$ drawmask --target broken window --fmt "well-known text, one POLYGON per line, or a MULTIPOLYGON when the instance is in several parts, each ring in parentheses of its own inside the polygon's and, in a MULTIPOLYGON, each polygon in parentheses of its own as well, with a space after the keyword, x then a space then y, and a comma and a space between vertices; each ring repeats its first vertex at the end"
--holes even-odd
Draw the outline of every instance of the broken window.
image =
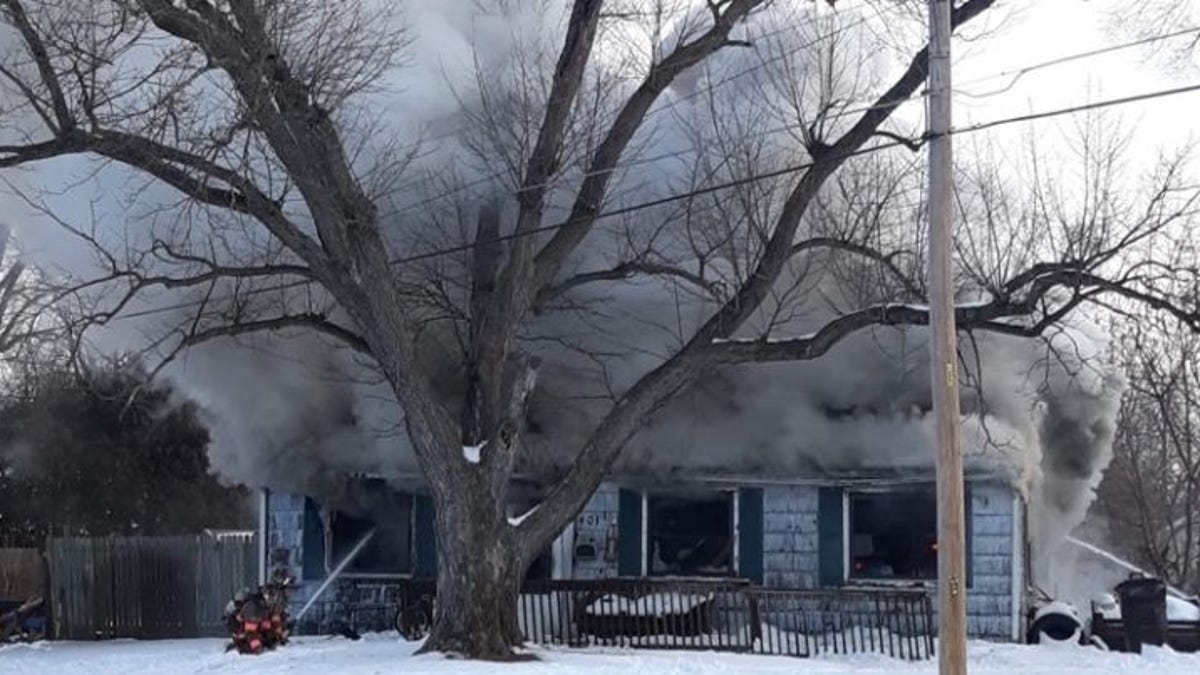
POLYGON ((413 498, 411 494, 399 492, 389 487, 381 479, 362 482, 355 490, 348 504, 330 514, 327 569, 331 571, 353 553, 343 572, 349 574, 393 575, 406 574, 412 572, 412 536, 413 498))
POLYGON ((711 492, 690 495, 656 494, 647 496, 647 538, 648 572, 652 575, 703 576, 734 576, 734 501, 732 492, 711 492))
POLYGON ((937 574, 936 496, 932 486, 917 488, 906 488, 883 492, 850 493, 849 502, 849 528, 848 539, 850 564, 849 577, 861 579, 935 579, 937 574))

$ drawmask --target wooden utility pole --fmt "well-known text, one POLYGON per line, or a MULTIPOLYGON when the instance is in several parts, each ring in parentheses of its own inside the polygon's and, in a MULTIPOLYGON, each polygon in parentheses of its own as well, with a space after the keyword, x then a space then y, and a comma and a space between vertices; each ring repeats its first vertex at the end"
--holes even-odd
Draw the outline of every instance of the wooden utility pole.
POLYGON ((929 289, 933 407, 936 422, 937 458, 939 633, 939 675, 966 675, 966 595, 963 467, 961 450, 953 280, 951 258, 953 236, 952 217, 951 78, 950 38, 952 0, 928 0, 930 22, 928 96, 929 163, 929 226, 928 285, 929 289))

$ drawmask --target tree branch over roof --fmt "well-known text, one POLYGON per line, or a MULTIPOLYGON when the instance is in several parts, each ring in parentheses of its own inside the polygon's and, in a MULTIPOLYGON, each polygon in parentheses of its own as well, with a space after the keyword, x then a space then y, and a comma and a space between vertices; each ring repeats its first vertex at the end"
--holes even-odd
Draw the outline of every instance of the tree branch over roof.
MULTIPOLYGON (((548 541, 555 526, 551 513, 579 511, 586 499, 587 486, 594 485, 616 459, 621 449, 642 423, 682 388, 694 380, 709 363, 708 351, 714 341, 729 337, 764 304, 793 253, 792 249, 801 220, 827 179, 870 139, 898 106, 911 97, 925 80, 929 48, 924 47, 916 53, 905 70, 848 131, 831 144, 828 152, 813 158, 812 166, 800 177, 787 198, 764 249, 742 285, 671 358, 639 379, 613 406, 544 503, 521 525, 548 541)), ((952 26, 959 26, 978 16, 993 5, 996 0, 969 0, 952 11, 952 26)), ((561 260, 565 252, 550 254, 550 261, 561 260)), ((585 233, 576 228, 575 235, 580 241, 585 233)))
POLYGON ((714 17, 713 25, 702 35, 677 47, 671 54, 652 66, 639 87, 625 102, 605 137, 595 151, 583 182, 577 192, 571 212, 566 222, 539 251, 531 284, 536 288, 541 288, 551 283, 565 261, 592 229, 619 160, 637 131, 643 123, 652 105, 675 79, 687 69, 730 44, 729 35, 734 26, 763 4, 762 0, 733 0, 709 5, 714 17))
POLYGON ((718 284, 706 279, 701 275, 673 265, 638 259, 623 262, 611 268, 577 274, 553 285, 540 290, 534 307, 542 305, 578 287, 598 282, 621 280, 640 275, 678 278, 707 293, 712 293, 718 284))

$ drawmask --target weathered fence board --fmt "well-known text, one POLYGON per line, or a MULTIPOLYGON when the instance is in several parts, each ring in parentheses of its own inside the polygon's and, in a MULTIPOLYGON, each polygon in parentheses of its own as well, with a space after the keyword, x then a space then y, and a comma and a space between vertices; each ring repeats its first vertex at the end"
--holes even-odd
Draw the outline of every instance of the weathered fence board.
POLYGON ((40 595, 44 592, 43 561, 40 551, 34 548, 0 548, 0 600, 24 601, 40 595))
POLYGON ((225 533, 159 537, 72 537, 52 538, 47 542, 54 636, 65 639, 85 639, 122 637, 145 638, 214 636, 223 633, 222 610, 237 589, 255 584, 257 577, 257 546, 254 533, 225 533))

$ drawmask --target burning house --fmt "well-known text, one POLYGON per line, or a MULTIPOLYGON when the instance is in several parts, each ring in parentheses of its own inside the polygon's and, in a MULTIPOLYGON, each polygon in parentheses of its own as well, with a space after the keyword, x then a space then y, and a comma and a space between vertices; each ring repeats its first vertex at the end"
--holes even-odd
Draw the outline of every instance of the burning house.
MULTIPOLYGON (((935 582, 937 557, 935 499, 931 477, 876 474, 776 481, 762 478, 705 480, 683 486, 643 482, 634 477, 603 483, 582 512, 527 573, 530 579, 687 578, 744 579, 770 587, 807 588, 886 585, 925 586, 935 582)), ((347 561, 336 582, 309 616, 309 629, 340 620, 336 614, 354 610, 369 623, 390 624, 396 580, 436 576, 436 541, 431 500, 419 492, 393 489, 379 477, 356 480, 361 492, 379 496, 371 508, 343 510, 307 496, 264 490, 262 497, 264 554, 270 570, 285 569, 299 584, 294 603, 302 608, 342 561, 347 561)), ((997 639, 1019 639, 1024 629, 1025 592, 1031 576, 1026 498, 993 475, 978 474, 968 477, 968 611, 972 635, 997 639)))
MULTIPOLYGON (((575 520, 527 572, 530 579, 738 579, 773 589, 934 588, 937 554, 932 432, 921 340, 893 334, 902 352, 888 351, 880 336, 856 342, 827 361, 718 374, 662 411, 636 439, 575 520)), ((1053 566, 1054 549, 1083 517, 1107 457, 1121 381, 1103 368, 1061 355, 1047 360, 1048 345, 990 341, 980 350, 963 393, 966 487, 969 632, 977 638, 1023 640, 1033 591, 1065 572, 1053 566), (1028 387, 1031 363, 1039 366, 1036 387, 1028 387)), ((432 504, 416 471, 375 471, 307 487, 265 489, 262 494, 262 538, 267 570, 284 570, 297 580, 296 611, 321 594, 301 621, 300 630, 319 630, 353 611, 361 624, 390 625, 398 581, 436 576, 436 546, 432 504)), ((580 411, 550 415, 555 398, 548 396, 534 405, 532 438, 569 437, 580 411)), ((514 519, 537 503, 540 487, 552 480, 555 464, 529 461, 510 512, 514 519)))
MULTIPOLYGON (((936 565, 930 372, 923 327, 862 329, 813 361, 715 367, 644 421, 589 502, 529 571, 530 577, 565 579, 658 578, 746 579, 775 588, 929 587, 936 565)), ((335 350, 316 336, 274 337, 258 354, 219 341, 194 348, 180 378, 213 416, 212 464, 233 480, 263 488, 261 529, 267 570, 284 569, 300 582, 294 600, 300 610, 323 589, 301 622, 317 626, 354 607, 386 624, 395 581, 437 574, 433 507, 408 441, 395 394, 360 357, 335 350)), ((1105 336, 1085 325, 1055 327, 1039 340, 984 333, 962 339, 961 402, 967 489, 969 627, 973 635, 1012 640, 1022 636, 1027 592, 1060 574, 1051 554, 1083 517, 1108 459, 1122 383, 1105 361, 1105 336)), ((562 275, 607 269, 643 247, 684 269, 702 268, 707 291, 680 287, 671 276, 635 275, 562 288, 521 323, 519 352, 540 362, 521 439, 510 515, 519 519, 562 474, 616 399, 688 341, 757 262, 757 216, 726 223, 722 213, 694 219, 670 211, 656 230, 614 220, 594 232, 571 257, 562 275), (715 247, 698 258, 696 236, 715 247), (748 243, 724 245, 729 236, 748 243)), ((789 264, 765 303, 728 339, 765 340, 811 335, 849 309, 911 296, 870 267, 830 252, 814 252, 789 264)), ((467 242, 491 212, 498 232, 511 232, 511 189, 488 180, 473 196, 406 214, 389 234, 401 250, 419 252, 460 225, 467 242), (495 198, 499 212, 482 207, 495 198)), ((831 194, 831 211, 870 212, 889 251, 918 250, 917 206, 874 192, 882 184, 921 189, 921 173, 864 158, 853 174, 861 202, 831 194)), ((452 418, 460 412, 466 379, 461 342, 471 299, 454 295, 449 319, 431 320, 416 347, 427 375, 452 418)), ((688 122, 679 133, 667 129, 646 138, 645 152, 693 147, 697 158, 726 164, 704 131, 714 113, 705 102, 679 98, 672 102, 688 122)), ((640 198, 672 194, 688 171, 673 159, 630 168, 620 176, 621 188, 640 198)), ((470 289, 475 272, 469 259, 450 257, 402 268, 417 287, 470 289)), ((752 119, 771 89, 746 80, 729 92, 730 108, 715 113, 719 119, 752 119)), ((448 141, 425 164, 469 171, 448 141)), ((768 154, 783 160, 804 155, 794 139, 782 139, 768 154)), ((738 68, 757 58, 751 50, 727 50, 723 67, 738 68)), ((814 213, 802 237, 841 231, 814 213)), ((782 206, 765 194, 746 198, 769 213, 782 206)), ((528 15, 529 36, 544 35, 543 16, 528 15)), ((963 287, 961 301, 979 300, 984 290, 963 287)), ((678 82, 678 95, 703 83, 694 78, 678 82)), ((556 195, 551 204, 570 209, 570 196, 556 195)), ((474 462, 480 449, 464 448, 463 461, 474 462)), ((467 105, 455 95, 447 111, 467 105)), ((462 36, 475 35, 473 15, 462 36)))

